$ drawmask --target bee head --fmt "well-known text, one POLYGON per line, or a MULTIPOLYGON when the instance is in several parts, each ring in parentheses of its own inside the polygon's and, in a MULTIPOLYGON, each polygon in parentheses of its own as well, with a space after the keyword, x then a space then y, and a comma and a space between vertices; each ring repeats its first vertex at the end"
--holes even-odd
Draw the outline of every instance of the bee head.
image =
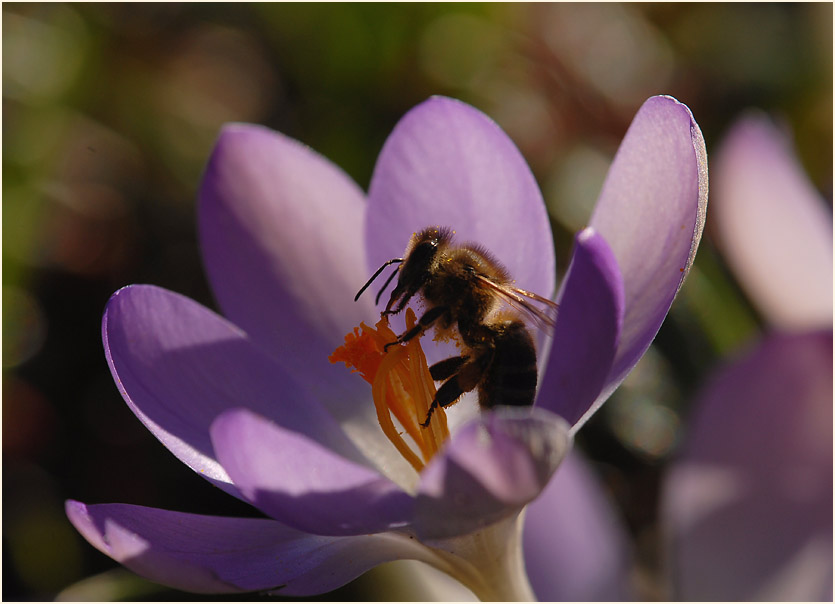
POLYGON ((399 312, 413 295, 429 280, 432 267, 441 246, 451 239, 452 231, 442 227, 429 227, 413 234, 398 273, 398 280, 386 308, 386 312, 390 312, 395 303, 402 298, 398 308, 393 312, 399 312))

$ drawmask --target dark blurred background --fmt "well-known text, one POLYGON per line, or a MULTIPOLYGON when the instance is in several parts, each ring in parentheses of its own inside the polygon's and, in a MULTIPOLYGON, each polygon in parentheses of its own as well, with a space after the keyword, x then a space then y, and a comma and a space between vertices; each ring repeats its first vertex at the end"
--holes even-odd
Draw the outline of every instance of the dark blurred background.
MULTIPOLYGON (((3 599, 206 599, 165 589, 132 576, 85 542, 65 519, 62 502, 69 497, 92 503, 125 502, 200 513, 253 516, 253 510, 214 488, 175 459, 131 414, 111 381, 100 339, 101 312, 111 292, 128 283, 152 283, 180 292, 214 308, 197 247, 194 205, 202 169, 221 124, 230 121, 258 122, 279 130, 322 152, 367 188, 377 153, 400 115, 432 94, 447 94, 471 103, 495 119, 521 149, 540 183, 552 219, 559 270, 565 269, 573 233, 586 222, 612 156, 636 109, 651 94, 668 93, 689 105, 701 126, 710 152, 726 128, 745 108, 758 107, 784 120, 794 132, 800 159, 825 198, 832 198, 832 4, 822 4, 48 4, 2 4, 3 67, 3 383, 3 599)), ((643 597, 653 598, 658 575, 657 502, 659 474, 675 445, 694 389, 710 368, 757 332, 761 323, 711 244, 709 226, 693 272, 649 353, 614 397, 579 434, 578 443, 593 461, 636 542, 643 597)), ((322 599, 375 599, 373 578, 366 577, 322 599)))

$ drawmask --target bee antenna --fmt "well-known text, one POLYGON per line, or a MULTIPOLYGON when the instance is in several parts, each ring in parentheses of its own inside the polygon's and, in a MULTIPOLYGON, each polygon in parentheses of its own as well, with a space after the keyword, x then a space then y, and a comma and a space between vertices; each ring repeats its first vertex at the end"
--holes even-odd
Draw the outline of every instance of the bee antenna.
POLYGON ((379 304, 381 296, 393 279, 398 273, 398 270, 395 270, 388 278, 385 282, 383 286, 378 293, 375 299, 375 305, 379 304))
MULTIPOLYGON (((354 301, 357 301, 361 295, 371 284, 380 274, 384 269, 392 264, 397 263, 403 262, 403 258, 395 258, 385 262, 372 276, 359 291, 355 296, 354 301)), ((391 277, 386 283, 386 287, 391 280, 391 277)), ((379 294, 378 297, 379 300, 379 294)))

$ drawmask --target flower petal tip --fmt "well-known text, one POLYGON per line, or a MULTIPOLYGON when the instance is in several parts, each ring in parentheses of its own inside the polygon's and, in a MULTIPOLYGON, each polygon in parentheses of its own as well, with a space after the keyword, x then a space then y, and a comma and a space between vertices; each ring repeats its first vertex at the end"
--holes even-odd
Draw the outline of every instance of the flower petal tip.
POLYGON ((221 126, 218 136, 218 141, 225 140, 229 140, 239 136, 243 136, 253 134, 271 134, 276 132, 262 125, 243 122, 227 122, 221 126))
POLYGON ((69 499, 65 501, 65 512, 69 521, 82 536, 91 544, 100 551, 106 554, 111 555, 112 548, 104 536, 105 531, 97 526, 86 503, 75 500, 69 499))
POLYGON ((65 502, 65 512, 75 526, 75 523, 74 519, 79 519, 87 515, 87 509, 85 504, 77 500, 67 499, 65 502))
POLYGON ((597 231, 592 226, 587 226, 576 234, 576 241, 579 243, 585 244, 591 241, 594 237, 598 235, 597 231))
POLYGON ((690 107, 673 96, 664 94, 665 95, 657 95, 650 97, 643 105, 648 106, 665 107, 676 108, 683 110, 690 120, 694 122, 691 109, 690 111, 690 107))

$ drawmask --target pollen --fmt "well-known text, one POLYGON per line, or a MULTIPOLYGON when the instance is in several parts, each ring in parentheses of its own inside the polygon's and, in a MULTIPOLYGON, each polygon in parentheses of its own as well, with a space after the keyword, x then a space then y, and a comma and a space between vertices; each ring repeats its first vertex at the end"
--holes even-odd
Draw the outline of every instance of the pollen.
MULTIPOLYGON (((358 374, 372 386, 372 396, 380 425, 384 433, 404 458, 419 472, 440 448, 449 435, 446 418, 443 408, 437 408, 428 428, 422 428, 421 423, 425 420, 436 391, 419 338, 413 338, 404 344, 392 346, 385 352, 385 345, 396 340, 397 336, 389 326, 387 317, 382 317, 373 328, 363 323, 345 336, 344 344, 338 347, 329 358, 330 363, 342 363, 358 374), (404 431, 415 446, 410 446, 402 435, 404 431), (393 417, 402 428, 402 432, 396 428, 393 417)), ((405 317, 407 329, 411 329, 416 323, 415 313, 408 307, 405 317)))

